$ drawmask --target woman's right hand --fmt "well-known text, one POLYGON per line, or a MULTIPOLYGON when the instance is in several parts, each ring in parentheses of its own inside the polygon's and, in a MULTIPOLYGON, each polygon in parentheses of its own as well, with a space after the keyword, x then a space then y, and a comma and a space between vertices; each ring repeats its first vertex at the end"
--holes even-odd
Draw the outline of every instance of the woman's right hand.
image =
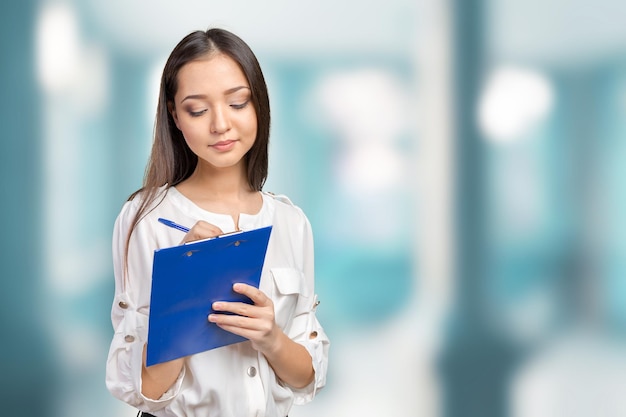
POLYGON ((194 225, 189 231, 183 238, 181 244, 209 238, 218 236, 224 233, 219 227, 205 221, 200 220, 194 224, 194 225))

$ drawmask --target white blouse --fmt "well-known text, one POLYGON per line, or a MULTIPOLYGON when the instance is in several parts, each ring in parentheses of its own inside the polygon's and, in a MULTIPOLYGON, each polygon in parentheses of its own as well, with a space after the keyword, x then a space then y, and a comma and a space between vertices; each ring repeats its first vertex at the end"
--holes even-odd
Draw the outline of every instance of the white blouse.
POLYGON ((328 359, 329 341, 314 314, 318 303, 314 290, 313 239, 310 224, 303 211, 284 198, 263 193, 263 205, 259 213, 252 215, 240 213, 239 227, 242 231, 273 225, 259 287, 274 303, 276 323, 288 337, 305 347, 311 356, 315 375, 314 381, 306 388, 296 389, 280 381, 263 355, 252 348, 251 343, 247 341, 192 355, 186 358, 184 367, 174 385, 156 401, 141 395, 142 352, 147 337, 153 253, 155 249, 178 245, 185 233, 158 223, 157 218, 162 217, 190 227, 201 219, 217 226, 225 233, 236 230, 231 215, 211 213, 200 208, 173 187, 163 187, 153 209, 136 225, 129 244, 127 275, 124 279, 124 257, 126 237, 131 223, 139 207, 140 197, 125 203, 115 223, 113 234, 113 256, 115 280, 115 294, 111 315, 115 333, 111 344, 106 367, 106 385, 114 396, 136 408, 159 417, 227 417, 260 416, 277 417, 286 416, 293 404, 304 404, 312 400, 318 390, 325 385, 328 359))

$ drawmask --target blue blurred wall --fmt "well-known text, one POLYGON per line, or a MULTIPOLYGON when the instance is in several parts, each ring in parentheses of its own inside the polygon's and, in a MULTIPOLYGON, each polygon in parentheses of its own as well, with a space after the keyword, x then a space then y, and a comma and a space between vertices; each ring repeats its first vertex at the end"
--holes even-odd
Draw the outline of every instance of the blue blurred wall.
POLYGON ((3 405, 3 412, 10 415, 41 416, 52 415, 50 406, 54 402, 59 373, 55 363, 49 336, 39 318, 46 313, 42 306, 45 295, 42 291, 42 245, 40 232, 42 227, 41 181, 41 142, 39 118, 41 114, 40 97, 35 78, 33 21, 37 8, 37 1, 22 1, 3 5, 0 15, 0 91, 2 95, 0 102, 0 123, 3 133, 0 152, 0 188, 2 195, 0 214, 3 225, 0 235, 0 265, 2 265, 0 293, 0 332, 3 336, 0 348, 0 401, 3 405))

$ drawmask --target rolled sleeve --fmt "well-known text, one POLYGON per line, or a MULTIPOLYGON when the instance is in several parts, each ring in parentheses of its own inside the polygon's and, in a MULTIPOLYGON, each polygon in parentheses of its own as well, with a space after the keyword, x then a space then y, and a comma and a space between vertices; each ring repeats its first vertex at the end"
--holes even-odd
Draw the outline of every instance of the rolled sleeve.
POLYGON ((148 317, 133 310, 124 311, 123 317, 116 329, 110 349, 107 362, 106 379, 106 385, 113 396, 143 411, 155 411, 163 408, 170 404, 180 390, 185 372, 184 367, 175 384, 157 400, 150 399, 141 394, 142 383, 141 378, 143 362, 143 352, 146 341, 148 317))
POLYGON ((327 373, 329 349, 330 345, 329 339, 316 317, 315 312, 318 304, 317 297, 314 297, 314 302, 310 312, 306 318, 306 333, 296 341, 305 347, 312 359, 312 364, 314 371, 314 379, 308 386, 298 389, 293 388, 294 402, 297 405, 302 405, 312 401, 318 391, 325 386, 327 373))
POLYGON ((115 331, 109 352, 107 363, 106 382, 108 390, 117 398, 133 406, 137 407, 142 404, 142 400, 138 394, 140 393, 143 349, 145 338, 142 334, 147 324, 147 318, 135 311, 129 311, 124 314, 115 331))
POLYGON ((319 390, 325 386, 327 373, 330 342, 328 337, 316 317, 316 313, 319 303, 314 287, 314 249, 312 229, 310 223, 302 211, 298 210, 302 220, 301 238, 302 250, 301 268, 304 274, 304 292, 307 296, 300 297, 306 304, 305 313, 295 317, 292 329, 301 329, 293 340, 304 346, 311 356, 314 373, 314 379, 308 386, 298 389, 293 388, 294 404, 301 405, 310 402, 319 390))
POLYGON ((153 251, 156 245, 155 238, 138 225, 129 243, 129 251, 133 256, 129 260, 127 270, 124 266, 125 240, 136 209, 133 202, 126 203, 116 221, 113 234, 113 257, 115 280, 115 295, 111 312, 114 334, 110 347, 106 367, 106 386, 113 396, 140 410, 150 412, 167 407, 180 392, 185 373, 184 367, 176 382, 157 400, 149 399, 142 394, 142 376, 144 347, 147 341, 150 283, 153 251))

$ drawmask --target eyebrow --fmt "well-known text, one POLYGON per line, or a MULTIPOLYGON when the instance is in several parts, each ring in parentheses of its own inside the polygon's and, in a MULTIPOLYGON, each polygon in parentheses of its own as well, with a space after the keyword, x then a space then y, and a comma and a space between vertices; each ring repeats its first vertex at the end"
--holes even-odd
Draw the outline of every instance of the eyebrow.
MULTIPOLYGON (((237 86, 224 91, 224 95, 229 95, 234 93, 240 90, 245 89, 251 90, 249 87, 245 86, 237 86)), ((186 96, 182 99, 180 103, 182 103, 187 100, 190 99, 206 99, 207 97, 206 95, 202 94, 194 94, 186 96)))

